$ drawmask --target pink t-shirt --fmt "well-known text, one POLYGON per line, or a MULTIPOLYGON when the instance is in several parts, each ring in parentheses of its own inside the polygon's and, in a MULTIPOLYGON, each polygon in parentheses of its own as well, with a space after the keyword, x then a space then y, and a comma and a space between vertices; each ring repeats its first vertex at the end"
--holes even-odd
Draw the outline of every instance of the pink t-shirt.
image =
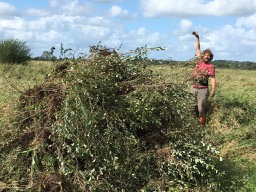
POLYGON ((207 64, 202 61, 199 61, 195 68, 194 67, 193 76, 196 81, 197 79, 197 83, 194 83, 193 86, 194 87, 204 88, 208 87, 208 78, 212 76, 212 77, 215 76, 215 69, 213 64, 209 63, 207 63, 207 64))

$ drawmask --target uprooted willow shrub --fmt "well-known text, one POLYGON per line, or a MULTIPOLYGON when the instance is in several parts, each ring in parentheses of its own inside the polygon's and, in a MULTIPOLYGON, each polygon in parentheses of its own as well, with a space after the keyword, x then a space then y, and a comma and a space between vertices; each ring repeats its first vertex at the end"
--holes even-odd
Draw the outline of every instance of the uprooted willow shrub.
POLYGON ((69 61, 58 64, 55 71, 48 75, 45 82, 26 91, 21 96, 17 108, 17 113, 14 118, 15 122, 4 134, 0 150, 1 154, 0 167, 0 181, 4 184, 4 188, 31 191, 151 191, 166 191, 176 188, 191 188, 200 186, 213 187, 214 178, 218 173, 213 162, 213 158, 218 156, 216 150, 204 140, 202 129, 194 119, 190 118, 191 96, 185 91, 183 86, 166 82, 147 68, 147 59, 141 59, 146 50, 142 48, 136 50, 132 53, 122 54, 115 53, 107 55, 97 54, 83 61, 69 61))

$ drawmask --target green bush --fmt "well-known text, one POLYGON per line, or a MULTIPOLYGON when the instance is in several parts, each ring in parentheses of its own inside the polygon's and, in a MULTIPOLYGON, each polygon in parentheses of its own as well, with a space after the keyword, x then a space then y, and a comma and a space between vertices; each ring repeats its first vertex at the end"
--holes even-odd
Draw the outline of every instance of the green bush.
POLYGON ((4 40, 0 42, 0 61, 3 63, 16 63, 21 64, 19 63, 24 63, 29 60, 31 55, 30 52, 31 51, 25 41, 23 41, 16 39, 11 39, 7 40, 4 40))
POLYGON ((203 130, 189 114, 192 98, 184 89, 183 85, 177 85, 166 82, 147 68, 147 60, 141 58, 145 51, 144 48, 135 50, 134 55, 121 55, 116 53, 105 55, 99 54, 82 61, 70 61, 58 64, 56 70, 49 75, 44 83, 26 91, 20 97, 17 112, 13 119, 15 120, 11 127, 4 132, 0 149, 1 156, 0 163, 0 181, 4 183, 7 188, 26 189, 26 191, 162 191, 170 191, 176 189, 190 189, 201 186, 208 188, 217 187, 214 180, 219 173, 215 167, 213 157, 218 157, 218 152, 205 140, 203 130))

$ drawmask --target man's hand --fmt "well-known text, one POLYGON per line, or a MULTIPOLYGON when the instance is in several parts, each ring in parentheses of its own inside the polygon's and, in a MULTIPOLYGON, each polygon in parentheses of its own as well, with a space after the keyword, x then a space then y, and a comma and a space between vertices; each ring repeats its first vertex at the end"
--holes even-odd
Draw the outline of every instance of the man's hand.
POLYGON ((210 94, 211 97, 214 97, 215 95, 215 91, 211 91, 210 94))
POLYGON ((193 35, 198 38, 199 38, 199 36, 197 32, 193 31, 192 34, 193 35))

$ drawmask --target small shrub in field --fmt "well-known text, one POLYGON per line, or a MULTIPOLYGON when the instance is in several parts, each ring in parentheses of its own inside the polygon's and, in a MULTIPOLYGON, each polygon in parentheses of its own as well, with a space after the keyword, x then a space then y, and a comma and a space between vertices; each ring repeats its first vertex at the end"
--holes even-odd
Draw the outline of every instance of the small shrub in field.
POLYGON ((0 150, 2 155, 0 161, 0 181, 4 182, 9 188, 14 187, 24 188, 28 191, 169 191, 175 188, 191 188, 202 185, 213 189, 215 176, 219 174, 211 157, 218 157, 218 151, 204 140, 204 134, 194 119, 190 118, 191 96, 184 90, 182 85, 177 85, 166 82, 147 68, 147 60, 141 58, 144 49, 137 49, 133 54, 122 55, 115 53, 106 55, 96 54, 88 60, 67 62, 59 64, 54 72, 49 75, 44 83, 26 91, 21 95, 17 113, 12 131, 5 132, 0 150))
POLYGON ((30 53, 30 49, 26 43, 27 42, 16 39, 11 39, 7 40, 4 40, 0 42, 0 62, 5 63, 23 63, 29 60, 31 55, 30 53))

